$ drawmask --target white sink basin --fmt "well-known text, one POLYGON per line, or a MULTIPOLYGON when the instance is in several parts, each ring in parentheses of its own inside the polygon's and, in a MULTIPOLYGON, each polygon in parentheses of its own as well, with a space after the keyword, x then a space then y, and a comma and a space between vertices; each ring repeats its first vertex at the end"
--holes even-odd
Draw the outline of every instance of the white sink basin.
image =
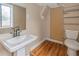
POLYGON ((30 35, 20 35, 22 36, 18 36, 14 38, 3 40, 1 40, 2 45, 9 51, 12 52, 18 51, 17 50, 22 48, 29 44, 38 38, 36 37, 38 36, 30 35))
POLYGON ((6 40, 6 43, 12 45, 16 45, 21 43, 22 42, 27 41, 25 40, 29 41, 28 40, 33 38, 30 36, 22 35, 24 36, 20 36, 10 39, 6 40))

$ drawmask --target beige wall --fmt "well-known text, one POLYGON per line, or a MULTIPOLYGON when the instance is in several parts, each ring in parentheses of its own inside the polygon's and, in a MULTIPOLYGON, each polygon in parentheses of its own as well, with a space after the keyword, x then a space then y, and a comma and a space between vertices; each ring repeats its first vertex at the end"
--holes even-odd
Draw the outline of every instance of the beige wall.
POLYGON ((17 26, 21 26, 19 27, 23 30, 26 29, 26 8, 21 7, 17 6, 14 5, 13 8, 13 17, 14 21, 13 19, 14 23, 14 27, 17 26))
POLYGON ((39 37, 43 36, 42 35, 42 21, 40 15, 41 9, 40 11, 40 6, 35 5, 33 4, 29 4, 29 5, 26 10, 27 14, 27 18, 26 16, 27 20, 26 23, 27 23, 26 27, 29 32, 30 33, 38 36, 39 37))
POLYGON ((55 40, 62 41, 64 40, 64 21, 63 12, 63 8, 62 7, 59 7, 55 8, 51 8, 50 13, 50 38, 51 38, 55 40))
MULTIPOLYGON (((19 27, 23 30, 24 29, 26 29, 26 9, 25 8, 13 5, 13 25, 14 27, 17 26, 21 26, 19 27)), ((1 28, 0 30, 0 34, 4 33, 8 33, 10 30, 7 28, 1 28)))
POLYGON ((79 4, 79 3, 63 3, 65 8, 69 8, 74 6, 78 6, 79 4))
POLYGON ((69 4, 68 5, 67 4, 65 6, 68 6, 68 7, 64 7, 64 12, 65 14, 64 15, 65 18, 64 18, 64 28, 68 30, 76 30, 79 31, 79 11, 78 10, 79 10, 79 4, 72 4, 70 6, 68 6, 69 4), (77 11, 72 11, 72 10, 77 10, 77 11), (66 18, 66 17, 71 17, 71 18, 66 18), (68 11, 71 10, 70 12, 66 12, 68 11), (73 18, 74 16, 75 18, 73 18), (72 11, 72 12, 71 11, 72 11))
POLYGON ((2 34, 10 32, 9 28, 0 28, 0 34, 2 34))
MULTIPOLYGON (((46 12, 47 14, 44 19, 42 19, 43 32, 43 38, 45 39, 49 39, 50 37, 50 7, 49 10, 46 12)), ((42 8, 43 8, 43 7, 42 6, 42 8)))
POLYGON ((34 46, 35 46, 40 43, 43 39, 42 36, 43 38, 43 29, 42 25, 43 27, 42 22, 43 24, 41 17, 40 18, 41 7, 37 5, 32 4, 28 4, 28 6, 26 8, 26 21, 27 19, 26 24, 26 28, 28 33, 31 34, 35 35, 39 38, 33 42, 26 47, 26 49, 29 48, 30 49, 34 46))

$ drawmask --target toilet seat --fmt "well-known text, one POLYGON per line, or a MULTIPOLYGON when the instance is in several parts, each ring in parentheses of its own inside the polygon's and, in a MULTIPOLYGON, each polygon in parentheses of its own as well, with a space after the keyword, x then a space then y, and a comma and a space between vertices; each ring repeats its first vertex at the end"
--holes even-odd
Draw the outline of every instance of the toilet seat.
POLYGON ((66 39, 64 43, 66 46, 74 50, 79 50, 79 42, 75 41, 77 40, 66 39))

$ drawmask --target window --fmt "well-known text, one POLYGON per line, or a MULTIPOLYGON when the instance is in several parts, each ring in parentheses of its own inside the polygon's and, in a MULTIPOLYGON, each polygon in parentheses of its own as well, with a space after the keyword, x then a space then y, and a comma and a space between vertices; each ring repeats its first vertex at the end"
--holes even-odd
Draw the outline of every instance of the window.
POLYGON ((0 4, 0 28, 8 28, 13 26, 12 19, 12 6, 11 6, 8 4, 0 4))

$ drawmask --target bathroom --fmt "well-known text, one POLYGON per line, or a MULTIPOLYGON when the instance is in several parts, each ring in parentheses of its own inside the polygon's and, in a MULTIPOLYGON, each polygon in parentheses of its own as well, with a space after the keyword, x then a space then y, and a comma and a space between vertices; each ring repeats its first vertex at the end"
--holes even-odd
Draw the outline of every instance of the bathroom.
MULTIPOLYGON (((64 4, 60 3, 44 3, 46 4, 40 3, 14 3, 12 4, 0 4, 0 5, 7 6, 11 8, 10 11, 12 13, 8 16, 11 16, 10 24, 9 24, 10 26, 8 27, 0 27, 0 42, 3 42, 2 39, 8 39, 6 40, 10 39, 15 38, 17 37, 16 35, 12 35, 14 34, 12 30, 12 28, 14 28, 18 26, 20 31, 20 33, 18 34, 18 38, 19 36, 23 35, 27 35, 26 36, 29 37, 28 35, 33 35, 33 38, 37 37, 36 38, 34 41, 32 41, 26 45, 21 48, 22 47, 18 48, 20 49, 16 48, 17 50, 13 52, 12 51, 14 50, 8 51, 7 48, 6 49, 5 44, 1 43, 0 44, 0 56, 29 56, 27 55, 32 56, 39 56, 35 54, 34 55, 33 51, 36 52, 34 51, 36 47, 37 50, 37 47, 45 41, 47 41, 44 43, 48 42, 49 44, 51 40, 51 45, 53 41, 57 46, 56 48, 60 48, 61 45, 62 47, 63 49, 60 50, 62 50, 61 52, 65 51, 67 54, 67 49, 68 47, 66 46, 67 48, 66 49, 64 48, 63 47, 64 47, 65 35, 65 30, 69 30, 73 31, 73 30, 78 32, 79 30, 79 22, 78 18, 79 18, 78 14, 79 10, 78 12, 79 7, 78 9, 79 5, 78 7, 79 4, 77 3, 73 4, 73 3, 66 4, 62 3, 64 4), (75 6, 77 7, 74 7, 75 6), (76 11, 73 11, 74 10, 76 11)), ((46 54, 47 55, 43 54, 39 54, 42 56, 49 56, 46 54)), ((2 21, 1 19, 1 23, 0 25, 2 26, 2 21)), ((2 20, 3 18, 0 15, 0 17, 2 20)), ((3 13, 3 12, 0 11, 0 13, 4 14, 3 13)), ((2 10, 5 11, 4 7, 2 10)), ((79 41, 77 37, 77 40, 75 41, 79 41)), ((64 52, 64 56, 66 55, 64 52)), ((52 55, 48 54, 51 56, 54 56, 52 55)), ((5 24, 8 25, 8 24, 9 23, 5 24)), ((16 41, 18 41, 17 38, 16 41)), ((56 53, 55 56, 57 56, 56 53)), ((20 38, 18 39, 21 40, 20 38)), ((8 49, 10 50, 9 47, 8 49)), ((78 54, 79 56, 79 51, 78 54)), ((42 48, 41 50, 43 50, 42 48)), ((63 53, 62 54, 63 56, 63 53)))

